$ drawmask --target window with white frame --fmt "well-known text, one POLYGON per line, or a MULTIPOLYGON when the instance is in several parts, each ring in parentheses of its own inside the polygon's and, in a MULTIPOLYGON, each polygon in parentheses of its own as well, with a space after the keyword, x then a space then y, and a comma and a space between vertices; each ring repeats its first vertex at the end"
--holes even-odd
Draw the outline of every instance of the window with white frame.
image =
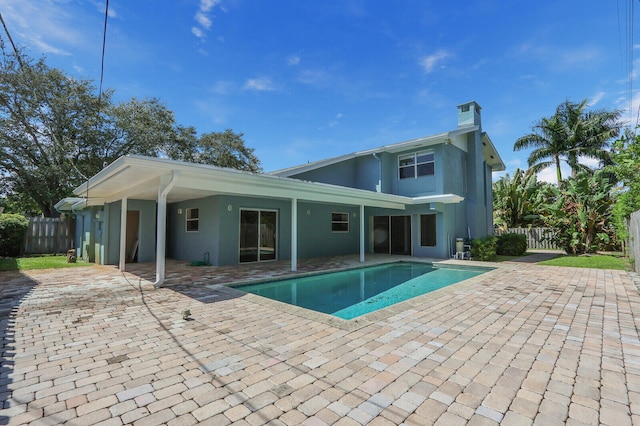
POLYGON ((341 212, 331 212, 331 222, 332 232, 340 232, 344 233, 349 232, 349 214, 341 212))
POLYGON ((398 157, 399 171, 399 179, 414 178, 424 176, 434 175, 435 171, 435 161, 433 152, 418 152, 409 154, 401 155, 398 157))
POLYGON ((185 218, 186 216, 186 232, 197 232, 199 229, 199 208, 187 208, 185 218))

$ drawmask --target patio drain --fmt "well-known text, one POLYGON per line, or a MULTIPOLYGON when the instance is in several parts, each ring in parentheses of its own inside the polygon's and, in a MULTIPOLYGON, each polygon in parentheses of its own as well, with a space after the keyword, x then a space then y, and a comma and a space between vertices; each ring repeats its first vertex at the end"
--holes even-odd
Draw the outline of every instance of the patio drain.
POLYGON ((120 355, 107 359, 106 361, 108 365, 119 363, 128 359, 129 359, 127 355, 125 354, 121 355, 120 355))
POLYGON ((76 320, 72 321, 72 324, 77 324, 85 322, 91 318, 92 318, 92 315, 85 315, 78 317, 76 320))

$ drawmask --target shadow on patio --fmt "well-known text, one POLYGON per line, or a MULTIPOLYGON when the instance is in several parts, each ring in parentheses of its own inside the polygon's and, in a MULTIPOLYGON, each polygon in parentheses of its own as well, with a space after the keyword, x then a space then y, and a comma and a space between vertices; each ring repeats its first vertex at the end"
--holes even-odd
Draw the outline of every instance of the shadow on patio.
MULTIPOLYGON (((0 409, 9 409, 12 405, 6 403, 11 395, 10 385, 13 381, 16 352, 15 338, 16 330, 15 325, 17 308, 21 303, 33 290, 39 283, 25 276, 18 272, 0 272, 0 334, 1 338, 0 349, 0 409)), ((0 414, 0 425, 4 425, 9 423, 9 417, 0 414)))

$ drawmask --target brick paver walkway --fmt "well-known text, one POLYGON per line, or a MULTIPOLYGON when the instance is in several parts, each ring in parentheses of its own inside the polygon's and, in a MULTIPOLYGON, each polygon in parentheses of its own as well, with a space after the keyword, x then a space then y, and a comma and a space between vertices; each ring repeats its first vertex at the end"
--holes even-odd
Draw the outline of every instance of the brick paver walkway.
POLYGON ((0 424, 184 425, 197 424, 347 425, 508 424, 600 424, 620 426, 640 423, 640 298, 630 275, 625 272, 510 264, 468 281, 403 303, 381 316, 347 327, 263 303, 256 297, 206 284, 216 281, 216 268, 202 269, 197 279, 191 268, 176 268, 171 287, 155 290, 148 280, 106 266, 19 274, 0 273, 0 331, 2 335, 0 378, 0 424), (186 273, 201 285, 189 285, 183 280, 186 273), (192 320, 183 320, 181 311, 189 308, 192 320))

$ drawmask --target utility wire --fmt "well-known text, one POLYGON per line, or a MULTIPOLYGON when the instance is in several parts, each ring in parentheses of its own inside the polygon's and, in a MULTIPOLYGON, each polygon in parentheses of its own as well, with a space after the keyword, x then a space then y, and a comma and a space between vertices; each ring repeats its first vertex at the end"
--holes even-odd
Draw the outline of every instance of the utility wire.
POLYGON ((102 48, 101 61, 101 69, 99 86, 98 109, 98 113, 100 112, 102 91, 103 84, 105 55, 106 41, 107 28, 108 16, 109 4, 109 0, 106 0, 105 15, 104 19, 103 34, 102 48))

